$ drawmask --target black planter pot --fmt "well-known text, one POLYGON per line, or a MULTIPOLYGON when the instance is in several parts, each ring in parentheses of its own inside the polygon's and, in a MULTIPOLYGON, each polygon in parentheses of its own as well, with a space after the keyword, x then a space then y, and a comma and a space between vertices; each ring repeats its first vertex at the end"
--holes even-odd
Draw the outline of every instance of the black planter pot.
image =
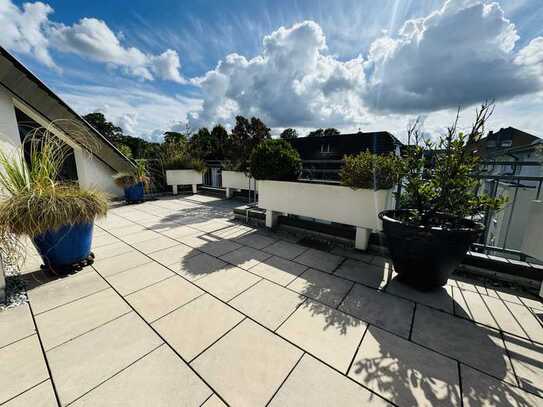
POLYGON ((379 217, 383 222, 383 228, 396 273, 400 280, 420 290, 431 290, 445 285, 452 272, 459 266, 466 254, 471 244, 476 241, 484 229, 483 225, 467 219, 454 219, 459 227, 452 229, 448 229, 440 227, 426 227, 410 224, 401 220, 405 210, 387 210, 380 213, 379 217))

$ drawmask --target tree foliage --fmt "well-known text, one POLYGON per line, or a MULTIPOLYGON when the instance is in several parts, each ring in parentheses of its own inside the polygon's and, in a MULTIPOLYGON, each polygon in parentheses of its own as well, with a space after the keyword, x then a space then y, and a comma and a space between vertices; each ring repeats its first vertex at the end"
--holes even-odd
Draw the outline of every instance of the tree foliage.
POLYGON ((365 151, 358 154, 359 155, 345 156, 344 159, 345 163, 340 172, 341 184, 356 189, 360 188, 377 190, 382 189, 390 189, 398 182, 402 172, 402 163, 399 157, 391 154, 387 155, 380 155, 374 154, 369 151, 365 151))
POLYGON ((319 129, 312 131, 308 133, 307 137, 315 137, 330 136, 339 135, 340 133, 337 129, 333 128, 328 128, 324 129, 320 128, 319 129))
POLYGON ((236 124, 232 130, 228 146, 228 152, 226 158, 231 162, 236 163, 236 166, 241 170, 245 170, 248 166, 253 149, 265 140, 271 139, 271 135, 270 130, 260 119, 253 117, 250 120, 242 116, 236 116, 236 124))
POLYGON ((495 199, 488 196, 477 193, 478 181, 473 175, 477 173, 478 163, 478 158, 473 151, 465 146, 479 140, 483 135, 486 122, 492 114, 494 107, 493 103, 485 102, 476 112, 475 120, 469 132, 465 133, 458 130, 459 111, 453 124, 447 129, 447 133, 436 142, 424 139, 420 120, 415 121, 408 129, 408 144, 404 160, 404 170, 405 176, 404 191, 401 197, 402 206, 412 209, 410 221, 424 225, 440 224, 443 218, 442 214, 462 218, 479 214, 488 209, 499 209, 505 201, 500 198, 495 199), (432 151, 432 165, 428 165, 428 157, 426 151, 432 151))
POLYGON ((264 180, 275 180, 292 181, 296 180, 301 170, 301 160, 299 154, 287 141, 279 139, 268 139, 257 145, 251 155, 250 162, 250 173, 255 179, 264 180))
POLYGON ((288 140, 297 138, 298 136, 297 132, 295 129, 291 128, 287 128, 281 132, 280 137, 282 139, 288 140))

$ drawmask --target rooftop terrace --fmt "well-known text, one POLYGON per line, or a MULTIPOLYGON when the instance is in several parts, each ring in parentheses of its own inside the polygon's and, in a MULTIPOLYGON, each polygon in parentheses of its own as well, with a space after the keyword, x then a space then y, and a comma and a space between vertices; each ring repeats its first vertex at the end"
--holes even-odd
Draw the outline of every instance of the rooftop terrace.
POLYGON ((96 223, 94 239, 95 263, 75 275, 56 279, 40 271, 37 255, 28 260, 24 276, 28 290, 29 304, 0 312, 0 404, 8 406, 104 405, 261 406, 347 406, 386 405, 409 406, 528 406, 543 405, 543 304, 536 298, 463 279, 452 279, 440 292, 420 293, 397 282, 388 259, 344 248, 325 252, 300 245, 286 237, 232 221, 232 210, 236 203, 202 195, 149 201, 139 205, 114 207, 106 219, 96 223))

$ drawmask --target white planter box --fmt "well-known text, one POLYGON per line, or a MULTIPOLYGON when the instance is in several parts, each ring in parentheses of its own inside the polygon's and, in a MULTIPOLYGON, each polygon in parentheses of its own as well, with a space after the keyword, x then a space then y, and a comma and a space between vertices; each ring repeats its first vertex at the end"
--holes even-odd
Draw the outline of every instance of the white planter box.
POLYGON ((192 185, 193 193, 197 193, 197 185, 202 184, 203 180, 202 174, 194 170, 190 169, 184 170, 166 170, 166 179, 167 185, 172 186, 174 194, 177 194, 177 185, 192 185))
MULTIPOLYGON (((526 227, 521 248, 523 253, 543 261, 543 201, 532 201, 530 207, 528 215, 529 220, 526 227)), ((543 284, 542 284, 539 295, 543 297, 543 284)))
POLYGON ((361 189, 355 190, 345 186, 295 182, 273 181, 258 181, 259 199, 259 207, 266 210, 266 226, 273 227, 279 214, 282 213, 308 217, 355 226, 357 229, 355 247, 365 251, 371 230, 382 230, 382 224, 378 216, 379 212, 387 208, 387 204, 391 201, 391 190, 381 190, 375 191, 367 189, 361 189))
POLYGON ((230 171, 222 171, 222 185, 226 190, 226 197, 230 199, 232 190, 246 190, 250 189, 252 190, 256 190, 256 180, 247 176, 244 172, 230 171))

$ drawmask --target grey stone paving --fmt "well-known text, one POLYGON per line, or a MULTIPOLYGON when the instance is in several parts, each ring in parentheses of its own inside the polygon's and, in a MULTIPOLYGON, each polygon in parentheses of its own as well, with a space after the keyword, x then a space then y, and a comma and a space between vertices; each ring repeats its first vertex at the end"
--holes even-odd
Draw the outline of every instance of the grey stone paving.
POLYGON ((30 304, 0 312, 0 406, 182 405, 187 406, 420 406, 543 406, 543 347, 542 304, 538 299, 459 279, 433 293, 421 293, 396 282, 389 259, 337 247, 331 254, 302 246, 285 237, 230 221, 235 202, 202 195, 166 198, 137 205, 113 207, 107 218, 96 223, 94 245, 96 263, 77 274, 59 279, 43 274, 34 255, 24 270, 29 289, 30 304))

